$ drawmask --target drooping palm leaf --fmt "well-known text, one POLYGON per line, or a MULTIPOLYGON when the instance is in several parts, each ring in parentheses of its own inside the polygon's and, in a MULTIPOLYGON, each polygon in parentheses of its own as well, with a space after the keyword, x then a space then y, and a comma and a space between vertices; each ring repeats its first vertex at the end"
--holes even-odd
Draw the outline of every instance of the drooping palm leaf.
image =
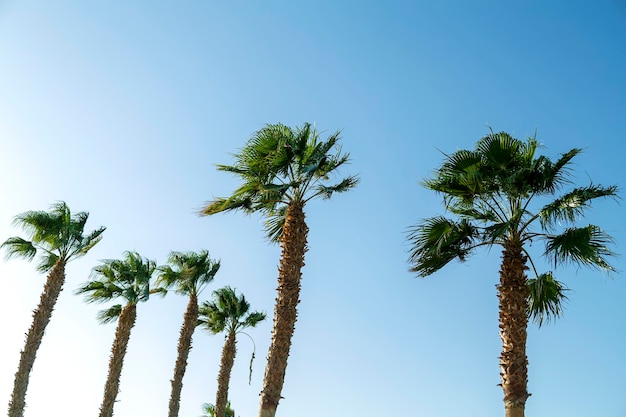
POLYGON ((423 277, 427 276, 437 271, 454 259, 464 261, 474 248, 474 241, 478 236, 478 229, 465 220, 455 222, 440 216, 425 220, 410 229, 407 240, 411 243, 412 248, 409 259, 414 266, 412 271, 423 277))
POLYGON ((589 225, 585 227, 571 228, 566 229, 562 234, 555 236, 547 236, 545 255, 553 258, 555 265, 560 264, 574 263, 589 266, 594 266, 609 271, 614 271, 614 269, 609 263, 606 257, 615 255, 609 246, 614 242, 613 238, 598 227, 594 225, 589 225))
POLYGON ((551 272, 538 275, 536 278, 527 280, 527 284, 529 288, 529 315, 540 327, 545 322, 557 319, 563 314, 563 304, 569 299, 564 293, 569 290, 560 282, 555 279, 551 272))

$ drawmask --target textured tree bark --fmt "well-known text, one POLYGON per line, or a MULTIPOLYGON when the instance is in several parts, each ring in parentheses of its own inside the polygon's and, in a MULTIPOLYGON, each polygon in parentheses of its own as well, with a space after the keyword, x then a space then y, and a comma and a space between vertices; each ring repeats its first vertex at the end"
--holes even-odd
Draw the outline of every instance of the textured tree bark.
POLYGON ((29 381, 29 376, 33 366, 39 348, 47 326, 50 321, 56 302, 61 291, 65 280, 65 261, 60 258, 49 274, 37 308, 33 311, 33 322, 26 336, 25 346, 20 355, 18 370, 15 375, 13 392, 9 404, 8 417, 22 417, 24 412, 25 405, 25 399, 29 381))
POLYGON ((525 413, 525 406, 517 407, 516 407, 512 405, 508 408, 505 404, 505 417, 524 417, 525 413))
POLYGON ((171 381, 172 390, 169 405, 169 417, 177 417, 179 412, 181 391, 183 385, 182 381, 187 367, 187 361, 192 345, 192 338, 197 324, 198 314, 198 308, 197 295, 191 294, 184 317, 183 324, 180 333, 178 345, 178 354, 175 366, 173 379, 171 381))
POLYGON ((523 417, 526 400, 530 395, 527 391, 527 374, 528 362, 526 354, 528 315, 527 311, 529 294, 525 272, 528 267, 519 242, 511 240, 505 245, 500 273, 500 285, 498 286, 500 334, 502 342, 502 353, 500 357, 501 379, 501 385, 504 393, 505 413, 506 417, 523 417))
POLYGON ((229 383, 230 377, 236 354, 236 332, 229 332, 225 343, 223 349, 222 353, 220 370, 218 376, 218 386, 215 405, 215 416, 226 416, 226 406, 228 399, 229 383))
POLYGON ((114 406, 119 389, 119 381, 130 335, 136 319, 136 304, 127 304, 123 309, 119 317, 114 342, 112 348, 109 365, 109 369, 104 391, 103 403, 101 405, 99 417, 112 417, 114 406))
POLYGON ((297 317, 297 306, 299 301, 301 270, 304 265, 304 256, 307 249, 307 238, 308 230, 303 209, 303 203, 291 203, 287 210, 281 243, 281 257, 279 265, 277 296, 275 305, 272 338, 268 353, 260 404, 259 417, 274 417, 281 395, 291 343, 297 317))

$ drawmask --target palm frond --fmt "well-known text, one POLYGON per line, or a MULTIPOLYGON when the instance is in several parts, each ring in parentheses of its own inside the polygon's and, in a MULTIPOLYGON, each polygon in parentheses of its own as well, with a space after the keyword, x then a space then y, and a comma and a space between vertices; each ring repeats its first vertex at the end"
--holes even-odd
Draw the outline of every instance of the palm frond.
POLYGON ((477 206, 473 206, 469 208, 458 205, 451 205, 447 207, 450 212, 461 217, 482 222, 496 222, 500 221, 499 217, 492 211, 487 208, 482 208, 479 210, 477 206))
POLYGON ((570 182, 571 173, 568 167, 573 158, 583 151, 577 147, 563 154, 555 163, 545 163, 542 169, 537 171, 541 173, 540 177, 542 181, 540 184, 539 190, 546 194, 553 194, 557 191, 564 185, 570 182))
POLYGON ((490 167, 495 168, 499 171, 509 171, 519 161, 519 157, 522 153, 522 142, 514 138, 504 131, 497 133, 492 133, 478 141, 476 146, 476 150, 490 167))
POLYGON ((96 281, 90 281, 83 284, 74 292, 78 295, 85 295, 85 301, 91 303, 103 303, 122 295, 123 288, 110 282, 96 281))
POLYGON ((6 259, 10 259, 14 257, 22 257, 29 261, 35 257, 37 250, 33 243, 24 239, 20 237, 11 237, 6 240, 0 247, 5 248, 6 250, 6 259))
POLYGON ((123 309, 122 305, 118 304, 106 309, 102 310, 98 312, 97 316, 97 320, 102 324, 107 324, 116 321, 119 317, 123 309))
POLYGON ((506 220, 508 221, 493 223, 488 226, 484 228, 483 237, 484 235, 485 242, 494 243, 502 243, 507 235, 509 234, 514 227, 515 221, 511 219, 506 220))
POLYGON ((101 227, 91 232, 91 233, 84 237, 81 236, 80 243, 77 248, 75 252, 76 258, 84 255, 97 244, 102 240, 103 234, 107 227, 101 227))
POLYGON ((562 234, 555 236, 546 236, 546 243, 545 256, 553 258, 555 264, 565 264, 572 263, 587 266, 591 266, 606 270, 611 272, 616 270, 609 264, 606 258, 616 254, 608 247, 614 242, 612 238, 597 226, 591 225, 584 227, 566 229, 562 234))
POLYGON ((241 324, 241 327, 244 328, 252 327, 256 327, 257 324, 266 319, 267 315, 263 312, 256 312, 256 311, 248 314, 245 318, 241 324))
POLYGON ((529 288, 529 302, 528 309, 529 317, 541 327, 543 323, 558 319, 563 313, 563 305, 568 299, 565 293, 569 290, 560 282, 553 278, 552 272, 548 272, 540 275, 534 279, 530 279, 526 282, 529 288))
POLYGON ((409 229, 408 240, 411 246, 409 261, 412 266, 411 271, 416 272, 420 276, 425 277, 437 271, 454 259, 464 261, 474 248, 474 241, 478 236, 478 231, 472 224, 465 220, 455 222, 440 216, 424 220, 419 224, 409 229))
POLYGON ((424 180, 421 184, 426 188, 435 191, 444 195, 450 204, 454 204, 457 200, 465 202, 471 205, 476 196, 489 190, 485 187, 488 185, 484 178, 481 156, 474 151, 461 150, 449 155, 445 155, 446 159, 438 170, 435 171, 433 178, 424 180))
POLYGON ((47 244, 53 243, 53 239, 59 234, 62 227, 62 220, 44 211, 27 211, 14 217, 13 224, 22 228, 31 238, 34 244, 38 244, 42 243, 47 244))
POLYGON ((590 206, 592 200, 605 197, 617 197, 617 186, 611 186, 607 187, 591 184, 586 187, 576 188, 566 194, 543 207, 539 213, 540 220, 542 228, 551 228, 561 221, 569 223, 573 223, 584 214, 584 210, 590 206))
POLYGON ((279 208, 271 212, 266 216, 265 225, 265 232, 266 236, 270 242, 274 243, 278 243, 282 240, 283 230, 286 218, 287 206, 280 206, 279 208))
POLYGON ((59 260, 59 256, 57 254, 50 252, 44 252, 40 257, 37 263, 37 270, 43 273, 49 272, 56 264, 59 260))
POLYGON ((333 194, 346 192, 350 190, 358 185, 360 179, 356 176, 351 176, 346 178, 345 178, 340 182, 336 184, 328 186, 321 184, 315 187, 315 191, 309 199, 319 195, 321 195, 323 199, 330 199, 333 194))
POLYGON ((206 216, 228 211, 232 211, 236 210, 243 209, 244 211, 252 205, 252 201, 249 197, 245 197, 237 198, 232 197, 228 198, 218 198, 210 202, 206 202, 204 207, 199 211, 199 216, 206 216))

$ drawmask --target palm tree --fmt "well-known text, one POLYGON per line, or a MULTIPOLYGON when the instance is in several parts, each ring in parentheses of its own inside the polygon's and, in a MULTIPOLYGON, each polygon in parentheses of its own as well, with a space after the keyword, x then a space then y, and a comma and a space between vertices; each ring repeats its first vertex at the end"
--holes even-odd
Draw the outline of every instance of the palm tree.
POLYGON ((15 375, 14 386, 8 409, 8 417, 22 417, 25 406, 25 399, 31 371, 46 328, 49 322, 57 300, 65 281, 65 266, 69 261, 83 256, 101 240, 104 226, 88 234, 83 233, 89 214, 85 212, 80 212, 73 215, 65 202, 59 202, 52 205, 49 211, 28 211, 15 216, 14 224, 20 226, 28 236, 28 240, 21 237, 10 237, 2 245, 7 251, 7 258, 18 256, 31 260, 39 253, 37 270, 48 273, 47 280, 38 305, 33 314, 33 322, 27 334, 24 348, 21 352, 18 370, 15 375))
POLYGON ((174 376, 171 381, 172 389, 169 405, 169 417, 177 417, 179 412, 180 398, 182 387, 182 382, 186 369, 188 356, 191 349, 192 337, 198 321, 198 296, 201 292, 214 278, 220 267, 220 262, 212 260, 209 256, 209 252, 205 250, 198 253, 190 252, 186 253, 172 252, 169 257, 169 265, 159 267, 159 276, 156 283, 158 287, 155 291, 166 291, 171 288, 175 288, 176 293, 189 297, 188 303, 180 333, 178 345, 178 353, 174 371, 174 376))
POLYGON ((75 293, 84 294, 87 302, 102 303, 118 298, 125 300, 125 305, 118 304, 99 312, 97 318, 103 324, 118 320, 118 323, 112 348, 107 379, 105 386, 103 400, 100 410, 99 417, 111 417, 119 388, 119 382, 128 343, 136 318, 136 308, 138 303, 147 301, 150 294, 150 281, 156 268, 155 262, 141 257, 137 252, 125 252, 124 258, 120 260, 104 260, 101 265, 94 267, 91 280, 83 284, 75 293))
POLYGON ((230 377, 236 354, 236 335, 246 328, 253 327, 266 318, 266 314, 261 312, 249 312, 250 305, 243 295, 237 296, 235 290, 228 286, 213 292, 214 302, 203 302, 200 308, 200 317, 198 324, 214 334, 226 331, 226 339, 222 353, 220 370, 218 376, 218 386, 215 405, 215 416, 226 416, 228 392, 230 377))
MULTIPOLYGON (((214 405, 209 403, 205 403, 202 407, 203 411, 203 415, 200 417, 214 417, 216 416, 215 407, 214 405)), ((225 413, 225 417, 235 417, 235 411, 231 408, 230 401, 228 401, 226 405, 225 413)))
POLYGON ((297 306, 299 299, 301 275, 307 244, 308 227, 305 221, 304 207, 309 200, 319 197, 329 199, 336 193, 346 192, 358 184, 357 176, 349 176, 331 185, 326 185, 330 179, 330 175, 349 160, 349 154, 343 154, 338 144, 340 137, 337 131, 325 141, 320 140, 318 132, 307 123, 301 127, 293 129, 281 124, 268 125, 255 133, 240 152, 234 156, 236 162, 232 166, 218 165, 218 169, 238 175, 243 183, 230 197, 217 199, 206 204, 200 215, 211 215, 226 211, 241 210, 247 213, 260 212, 267 216, 266 229, 269 239, 282 245, 278 273, 278 284, 271 344, 269 348, 261 398, 259 417, 274 417, 281 395, 292 337, 297 317, 297 306))
POLYGON ((573 188, 555 198, 564 186, 571 183, 569 165, 581 149, 572 149, 554 162, 544 156, 537 156, 536 151, 539 145, 535 137, 522 142, 503 132, 492 133, 478 141, 474 150, 460 150, 446 157, 441 167, 436 170, 433 178, 424 182, 425 187, 442 194, 445 208, 456 216, 456 220, 439 216, 424 220, 410 230, 409 240, 412 245, 410 256, 413 271, 423 278, 437 271, 454 259, 465 261, 477 247, 499 245, 503 248, 498 289, 500 334, 503 346, 500 361, 502 386, 507 417, 523 417, 527 397, 527 366, 526 345, 528 320, 530 316, 540 324, 545 320, 561 316, 565 288, 554 276, 552 271, 539 274, 528 250, 531 243, 545 242, 545 256, 555 265, 572 263, 613 271, 606 258, 614 253, 608 248, 613 239, 596 225, 579 226, 577 222, 595 199, 616 196, 617 188, 594 185, 573 188), (551 199, 546 205, 536 206, 536 200, 544 196, 551 199), (528 261, 534 277, 528 280, 526 273, 529 269, 528 261))

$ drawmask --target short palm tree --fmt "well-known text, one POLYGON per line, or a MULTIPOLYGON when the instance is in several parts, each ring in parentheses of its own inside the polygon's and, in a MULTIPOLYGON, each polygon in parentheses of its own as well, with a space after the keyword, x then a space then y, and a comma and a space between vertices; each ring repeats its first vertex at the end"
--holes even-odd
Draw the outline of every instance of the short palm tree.
POLYGON ((174 370, 174 376, 171 381, 172 389, 169 405, 169 417, 177 417, 179 412, 180 398, 182 387, 182 382, 186 369, 194 331, 197 325, 198 317, 198 296, 207 285, 212 282, 220 266, 220 262, 212 260, 209 256, 209 252, 205 250, 198 253, 192 252, 185 253, 177 252, 172 252, 169 257, 169 264, 158 268, 157 291, 161 292, 173 288, 177 294, 190 297, 188 303, 180 333, 178 345, 178 352, 174 370))
POLYGON ((277 296, 274 313, 274 323, 261 396, 259 417, 274 417, 281 395, 292 337, 294 331, 299 300, 301 273, 307 248, 308 227, 305 221, 304 207, 309 200, 316 198, 330 199, 335 193, 347 192, 358 184, 357 176, 349 176, 328 186, 331 175, 349 160, 349 154, 342 154, 339 144, 340 137, 339 132, 332 134, 326 141, 320 140, 317 130, 307 123, 301 127, 293 129, 281 124, 268 125, 254 134, 240 152, 234 156, 236 162, 232 166, 218 165, 218 169, 238 175, 243 183, 230 197, 217 199, 206 204, 200 215, 211 215, 226 211, 241 210, 247 213, 261 212, 267 217, 266 230, 270 239, 281 244, 281 258, 279 263, 277 296))
POLYGON ((440 216, 424 220, 410 231, 409 240, 412 246, 410 257, 413 271, 423 277, 434 273, 454 259, 464 261, 478 247, 499 245, 503 248, 498 289, 500 333, 503 346, 500 361, 502 386, 507 417, 523 417, 527 397, 527 359, 526 352, 527 326, 529 315, 541 324, 543 320, 561 315, 565 288, 554 277, 553 272, 539 273, 528 251, 530 243, 545 242, 545 257, 550 259, 554 266, 571 263, 595 267, 609 271, 613 270, 606 258, 613 254, 610 249, 611 237, 595 225, 578 226, 578 221, 597 198, 616 197, 617 188, 595 185, 573 188, 557 197, 554 196, 567 184, 571 183, 569 167, 571 160, 582 151, 574 148, 554 162, 544 156, 537 156, 536 151, 539 145, 534 137, 522 142, 503 132, 492 133, 477 142, 475 150, 461 150, 446 156, 443 164, 436 170, 433 178, 425 181, 425 187, 442 194, 445 208, 458 218, 450 219, 440 216), (536 205, 541 197, 550 198, 547 204, 536 205), (527 279, 528 261, 534 278, 527 279))
POLYGON ((222 352, 215 406, 215 416, 227 416, 228 393, 230 377, 236 354, 236 335, 246 328, 253 327, 266 318, 266 314, 261 312, 249 312, 250 306, 243 295, 238 296, 232 287, 224 287, 213 292, 214 301, 210 302, 204 301, 200 307, 200 318, 197 324, 215 334, 226 332, 226 340, 222 352))
MULTIPOLYGON (((203 411, 203 415, 200 417, 215 417, 216 415, 215 410, 215 406, 214 405, 209 403, 205 403, 202 407, 203 411)), ((230 402, 227 402, 225 412, 225 417, 235 417, 235 412, 231 407, 230 402)))
POLYGON ((98 320, 103 324, 117 320, 118 323, 112 348, 107 379, 105 385, 103 400, 100 410, 99 417, 111 417, 119 388, 119 382, 127 347, 136 318, 136 308, 138 303, 147 301, 150 294, 150 283, 152 275, 156 268, 155 262, 141 257, 137 252, 126 252, 124 258, 120 260, 106 260, 100 265, 93 268, 92 279, 77 289, 76 294, 84 294, 87 302, 102 303, 120 298, 125 301, 125 305, 117 304, 98 313, 98 320))
POLYGON ((84 230, 89 214, 85 212, 80 212, 73 215, 65 202, 59 202, 52 205, 49 211, 30 211, 22 213, 15 217, 14 223, 22 228, 28 236, 28 240, 21 237, 10 237, 2 245, 7 251, 7 258, 18 256, 31 260, 39 253, 38 271, 49 273, 38 305, 33 314, 33 322, 27 334, 24 348, 21 353, 18 369, 15 375, 14 386, 9 405, 8 417, 22 417, 25 406, 25 399, 31 371, 46 328, 49 322, 57 300, 65 281, 65 266, 69 261, 83 256, 101 240, 104 226, 86 235, 84 230))

